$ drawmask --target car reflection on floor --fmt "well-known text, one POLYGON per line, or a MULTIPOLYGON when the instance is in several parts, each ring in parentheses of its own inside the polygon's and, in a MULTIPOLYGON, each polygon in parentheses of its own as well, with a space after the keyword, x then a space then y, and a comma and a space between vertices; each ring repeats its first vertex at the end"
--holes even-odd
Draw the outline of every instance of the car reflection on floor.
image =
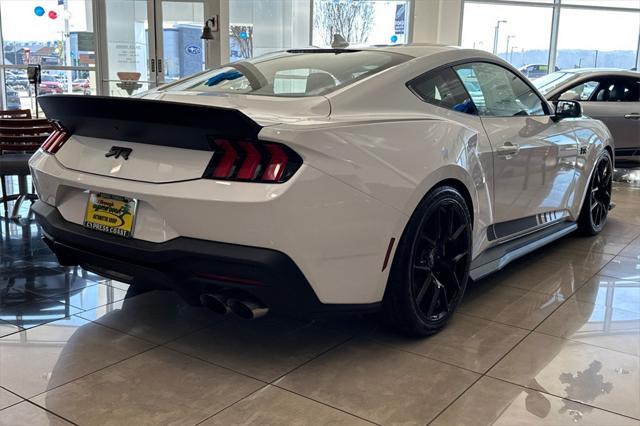
POLYGON ((502 271, 473 285, 452 322, 442 333, 427 339, 409 339, 379 327, 375 316, 307 321, 271 317, 249 322, 189 305, 171 291, 155 291, 139 294, 126 284, 109 280, 77 267, 61 267, 41 240, 41 230, 31 222, 0 222, 0 424, 64 424, 64 419, 77 424, 223 424, 256 423, 260 424, 315 423, 320 419, 339 424, 399 423, 466 424, 637 424, 640 417, 640 228, 640 192, 636 186, 616 185, 614 199, 617 205, 604 232, 595 238, 570 236, 507 267, 502 271))

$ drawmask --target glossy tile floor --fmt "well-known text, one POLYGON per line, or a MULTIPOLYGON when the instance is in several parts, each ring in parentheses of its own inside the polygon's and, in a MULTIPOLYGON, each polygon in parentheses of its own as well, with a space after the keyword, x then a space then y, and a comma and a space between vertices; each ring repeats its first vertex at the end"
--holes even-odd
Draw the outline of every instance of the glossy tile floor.
POLYGON ((38 227, 0 221, 0 425, 103 425, 354 424, 519 425, 640 425, 640 187, 618 184, 613 197, 617 205, 603 234, 592 238, 570 236, 511 265, 506 270, 473 285, 452 323, 441 333, 428 339, 408 339, 383 330, 372 317, 300 322, 269 317, 253 322, 218 316, 203 309, 189 307, 171 292, 157 291, 127 298, 128 285, 102 278, 78 268, 61 268, 41 241, 38 227))

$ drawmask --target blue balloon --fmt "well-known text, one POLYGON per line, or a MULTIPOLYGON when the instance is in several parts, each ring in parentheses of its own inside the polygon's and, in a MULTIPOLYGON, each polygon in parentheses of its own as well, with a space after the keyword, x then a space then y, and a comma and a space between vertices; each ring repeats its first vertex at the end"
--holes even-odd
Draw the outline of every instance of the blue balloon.
POLYGON ((39 6, 37 6, 36 8, 35 6, 34 12, 36 16, 43 16, 45 13, 45 9, 43 7, 39 6))
POLYGON ((392 35, 391 37, 391 41, 392 43, 396 43, 398 40, 398 36, 396 35, 392 35))

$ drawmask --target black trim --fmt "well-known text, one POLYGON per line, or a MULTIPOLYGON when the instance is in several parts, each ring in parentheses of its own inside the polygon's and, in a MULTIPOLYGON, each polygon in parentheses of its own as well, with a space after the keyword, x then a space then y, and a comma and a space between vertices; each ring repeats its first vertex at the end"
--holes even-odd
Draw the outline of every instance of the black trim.
POLYGON ((640 154, 640 147, 629 147, 625 148, 616 148, 615 151, 615 155, 618 156, 639 156, 640 154))
POLYGON ((238 110, 225 108, 145 99, 92 96, 62 95, 46 95, 38 97, 38 102, 48 118, 60 122, 69 133, 76 135, 197 150, 213 151, 208 138, 213 136, 256 139, 262 127, 238 110))
POLYGON ((541 229, 513 240, 508 241, 487 249, 475 259, 471 263, 470 275, 472 279, 477 280, 501 269, 511 262, 523 256, 548 244, 553 241, 566 235, 577 229, 577 225, 575 222, 563 221, 541 229))
POLYGON ((508 221, 498 223, 491 225, 487 228, 487 236, 489 241, 491 241, 512 235, 534 228, 538 225, 537 216, 535 215, 526 217, 508 221))
POLYGON ((47 244, 54 251, 61 265, 79 265, 88 270, 120 280, 166 286, 176 291, 192 303, 199 304, 199 294, 222 291, 237 292, 257 298, 275 313, 303 317, 369 312, 378 310, 381 303, 363 304, 322 304, 300 270, 286 254, 275 250, 181 237, 162 243, 152 243, 147 241, 127 239, 87 229, 79 225, 66 222, 55 208, 38 200, 32 207, 37 222, 42 226, 47 244), (202 277, 232 277, 238 282, 202 277))

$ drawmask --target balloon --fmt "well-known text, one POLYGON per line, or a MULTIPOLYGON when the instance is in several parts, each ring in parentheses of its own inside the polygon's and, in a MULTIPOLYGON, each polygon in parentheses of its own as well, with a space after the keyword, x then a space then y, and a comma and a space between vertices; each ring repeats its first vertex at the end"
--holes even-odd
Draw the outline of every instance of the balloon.
POLYGON ((398 37, 397 35, 393 35, 392 37, 391 35, 391 41, 392 43, 396 43, 398 41, 398 37))
POLYGON ((46 10, 42 7, 40 6, 36 6, 34 10, 35 15, 39 17, 44 15, 45 11, 46 10))
POLYGON ((57 19, 58 15, 56 11, 51 10, 48 14, 49 18, 53 20, 57 19))

